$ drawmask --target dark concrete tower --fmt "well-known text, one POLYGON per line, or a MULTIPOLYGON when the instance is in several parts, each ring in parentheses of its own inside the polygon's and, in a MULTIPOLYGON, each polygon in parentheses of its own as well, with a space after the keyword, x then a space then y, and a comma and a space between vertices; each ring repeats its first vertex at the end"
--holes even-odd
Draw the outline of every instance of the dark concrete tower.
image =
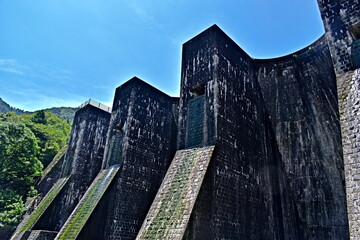
POLYGON ((110 129, 108 133, 108 146, 103 164, 105 168, 114 164, 118 164, 127 160, 127 156, 132 156, 135 152, 144 154, 149 151, 149 157, 152 153, 157 158, 163 158, 172 157, 176 143, 175 139, 177 119, 178 98, 173 98, 169 96, 138 78, 134 77, 116 89, 113 105, 113 110, 110 122, 110 129))
POLYGON ((279 157, 262 98, 259 85, 255 78, 253 60, 220 29, 215 25, 183 44, 182 72, 178 140, 178 149, 189 148, 200 145, 215 145, 215 151, 213 155, 198 196, 185 234, 184 239, 282 239, 289 238, 293 239, 302 238, 298 227, 296 210, 290 193, 284 199, 280 195, 280 188, 287 189, 286 177, 282 173, 279 164, 279 157), (292 216, 284 222, 285 216, 292 216), (273 178, 276 172, 277 180, 273 178))
POLYGON ((217 77, 218 60, 216 44, 216 37, 215 33, 218 27, 214 25, 211 29, 204 32, 194 39, 183 45, 183 47, 180 94, 178 139, 178 149, 183 149, 188 147, 215 143, 217 136, 217 123, 219 108, 218 97, 219 83, 217 77))
POLYGON ((103 164, 104 168, 117 164, 121 167, 88 223, 80 234, 78 239, 135 239, 150 206, 160 185, 176 149, 176 134, 178 98, 173 98, 146 83, 138 78, 134 77, 116 89, 107 140, 107 149, 103 164))
POLYGON ((107 107, 92 100, 87 102, 76 112, 67 151, 62 170, 62 177, 71 176, 64 188, 55 199, 53 204, 47 210, 33 229, 38 229, 59 231, 100 170, 104 152, 106 139, 110 118, 110 109, 107 107))

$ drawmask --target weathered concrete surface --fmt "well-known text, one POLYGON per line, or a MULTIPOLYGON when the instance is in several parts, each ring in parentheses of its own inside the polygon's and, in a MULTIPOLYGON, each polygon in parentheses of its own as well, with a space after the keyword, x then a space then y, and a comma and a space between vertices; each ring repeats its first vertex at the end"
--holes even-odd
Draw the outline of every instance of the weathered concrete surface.
POLYGON ((138 232, 170 164, 171 160, 175 153, 176 143, 177 108, 178 100, 167 95, 135 77, 119 87, 116 90, 108 135, 106 155, 103 166, 118 164, 122 167, 99 204, 99 208, 94 211, 83 231, 79 234, 79 239, 135 239, 138 232), (101 229, 95 232, 90 228, 101 229))
POLYGON ((33 229, 38 229, 54 231, 59 231, 98 173, 101 168, 106 139, 106 134, 108 130, 110 115, 108 112, 100 109, 91 105, 87 105, 76 112, 67 151, 62 169, 62 176, 71 176, 70 180, 55 200, 36 224, 33 229))
POLYGON ((257 75, 268 111, 270 115, 276 138, 292 191, 295 197, 301 220, 309 230, 309 239, 348 239, 344 184, 344 176, 341 137, 337 104, 336 79, 332 64, 330 53, 325 38, 321 38, 317 42, 302 50, 291 55, 277 59, 257 60, 257 75))
POLYGON ((183 239, 283 239, 287 237, 293 239, 302 239, 302 233, 299 229, 298 218, 291 193, 287 193, 286 175, 282 174, 279 155, 276 149, 276 143, 271 136, 270 125, 261 96, 260 88, 255 78, 253 60, 224 33, 215 25, 184 44, 183 51, 182 74, 178 142, 178 148, 190 147, 189 140, 194 138, 193 133, 203 138, 194 144, 209 144, 216 143, 216 150, 206 175, 183 239), (197 120, 203 121, 201 125, 203 131, 200 135, 193 129, 199 126, 190 123, 195 114, 204 116, 195 116, 197 120), (193 102, 201 97, 205 98, 198 102, 205 105, 199 111, 192 111, 193 102), (204 85, 204 91, 199 91, 202 95, 194 94, 199 85, 204 85))
POLYGON ((325 29, 326 35, 329 45, 330 50, 334 65, 335 72, 338 74, 344 73, 348 71, 353 69, 353 64, 351 58, 351 46, 356 37, 352 31, 352 27, 359 23, 360 23, 360 5, 358 0, 338 0, 334 1, 324 0, 318 0, 318 4, 320 9, 321 15, 325 29))
POLYGON ((349 220, 350 239, 360 239, 360 223, 359 198, 360 185, 357 180, 359 164, 359 153, 360 149, 359 138, 359 104, 360 98, 359 89, 358 70, 354 71, 355 69, 360 67, 360 8, 360 4, 358 0, 344 0, 334 1, 318 0, 319 6, 325 29, 328 42, 336 73, 340 114, 345 171, 348 216, 349 220))
POLYGON ((359 130, 360 122, 360 69, 343 74, 337 76, 340 112, 342 136, 343 136, 342 140, 344 155, 345 171, 348 215, 349 221, 350 239, 360 239, 360 128, 359 130))
POLYGON ((177 151, 159 190, 154 200, 136 239, 140 240, 158 240, 162 239, 167 240, 181 240, 184 234, 194 205, 214 150, 214 146, 195 148, 177 151))

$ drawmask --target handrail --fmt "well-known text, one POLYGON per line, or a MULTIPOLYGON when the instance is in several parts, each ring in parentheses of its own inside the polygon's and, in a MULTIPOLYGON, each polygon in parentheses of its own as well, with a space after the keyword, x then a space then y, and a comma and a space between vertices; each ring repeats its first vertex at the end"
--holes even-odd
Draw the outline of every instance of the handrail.
POLYGON ((79 108, 82 108, 88 105, 90 105, 98 108, 107 112, 111 113, 112 109, 109 107, 103 104, 92 99, 89 99, 79 106, 79 108))

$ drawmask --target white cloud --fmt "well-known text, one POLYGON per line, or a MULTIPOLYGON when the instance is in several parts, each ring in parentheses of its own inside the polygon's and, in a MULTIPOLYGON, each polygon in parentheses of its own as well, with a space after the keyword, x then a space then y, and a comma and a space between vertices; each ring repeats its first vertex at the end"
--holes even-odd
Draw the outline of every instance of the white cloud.
POLYGON ((55 67, 40 63, 24 63, 14 59, 0 59, 0 72, 5 72, 25 76, 35 77, 39 79, 54 81, 58 81, 65 82, 74 78, 74 74, 70 71, 61 68, 55 67))
MULTIPOLYGON (((80 77, 76 76, 73 72, 57 67, 50 66, 46 64, 38 63, 26 63, 12 59, 8 59, 0 58, 0 97, 5 98, 12 106, 29 111, 39 110, 40 109, 54 107, 77 107, 91 97, 97 97, 92 94, 90 89, 96 88, 97 92, 106 90, 108 88, 99 84, 95 86, 89 81, 79 81, 80 77)), ((113 106, 109 99, 105 99, 107 106, 113 106)))
POLYGON ((15 60, 13 59, 0 59, 0 71, 11 73, 19 75, 24 75, 25 73, 23 72, 27 70, 27 67, 20 64, 15 60))
POLYGON ((58 96, 49 94, 49 93, 45 94, 35 89, 25 89, 23 90, 19 88, 15 90, 10 88, 9 91, 16 96, 20 96, 15 99, 10 99, 11 105, 17 108, 23 109, 29 111, 33 111, 53 107, 77 107, 88 98, 78 95, 70 94, 62 94, 58 96))
POLYGON ((131 0, 126 1, 126 2, 131 9, 132 9, 140 21, 147 22, 148 24, 154 21, 154 16, 152 16, 146 8, 146 4, 150 4, 143 1, 131 0))

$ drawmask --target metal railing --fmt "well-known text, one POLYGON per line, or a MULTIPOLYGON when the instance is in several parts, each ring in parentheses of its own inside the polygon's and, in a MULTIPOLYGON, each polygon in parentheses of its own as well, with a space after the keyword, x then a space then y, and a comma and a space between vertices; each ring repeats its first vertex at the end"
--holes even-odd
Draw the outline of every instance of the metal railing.
POLYGON ((79 106, 79 108, 82 108, 86 106, 87 105, 91 105, 100 109, 108 112, 111 113, 111 108, 103 104, 92 99, 90 99, 88 100, 79 106))

